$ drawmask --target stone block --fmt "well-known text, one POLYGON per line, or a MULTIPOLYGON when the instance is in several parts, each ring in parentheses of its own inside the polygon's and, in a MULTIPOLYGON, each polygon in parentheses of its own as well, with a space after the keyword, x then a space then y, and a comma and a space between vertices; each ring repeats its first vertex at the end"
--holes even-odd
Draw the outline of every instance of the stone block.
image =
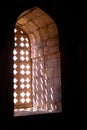
POLYGON ((59 42, 58 44, 58 40, 52 39, 48 39, 47 42, 47 47, 51 48, 57 46, 58 46, 59 42))
POLYGON ((58 30, 56 24, 52 23, 50 24, 49 24, 48 28, 49 34, 51 38, 58 37, 58 30))
POLYGON ((59 51, 59 47, 57 46, 56 46, 52 48, 49 48, 49 54, 56 53, 59 51))

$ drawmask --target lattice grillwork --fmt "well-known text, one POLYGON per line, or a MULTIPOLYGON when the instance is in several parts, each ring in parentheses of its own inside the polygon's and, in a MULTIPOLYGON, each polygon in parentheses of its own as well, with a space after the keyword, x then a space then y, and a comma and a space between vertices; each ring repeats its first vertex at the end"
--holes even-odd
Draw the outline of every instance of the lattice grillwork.
POLYGON ((14 70, 13 69, 14 79, 13 78, 14 85, 14 109, 27 108, 33 107, 32 106, 32 100, 31 96, 32 98, 31 81, 31 66, 30 51, 30 46, 28 38, 25 32, 19 28, 17 27, 15 27, 14 31, 15 35, 14 40, 15 42, 14 43, 13 58, 14 62, 13 66, 14 70))

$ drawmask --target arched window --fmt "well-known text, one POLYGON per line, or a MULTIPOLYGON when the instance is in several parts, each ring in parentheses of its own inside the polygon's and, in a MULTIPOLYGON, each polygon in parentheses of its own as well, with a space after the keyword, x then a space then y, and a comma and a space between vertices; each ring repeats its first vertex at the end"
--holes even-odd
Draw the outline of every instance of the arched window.
POLYGON ((14 40, 14 47, 13 54, 14 66, 13 64, 14 69, 13 74, 14 72, 14 116, 17 116, 29 114, 56 112, 60 112, 62 111, 61 102, 61 74, 60 59, 59 40, 58 29, 53 19, 45 12, 38 7, 37 7, 24 11, 19 17, 18 17, 14 31, 15 35, 14 40))

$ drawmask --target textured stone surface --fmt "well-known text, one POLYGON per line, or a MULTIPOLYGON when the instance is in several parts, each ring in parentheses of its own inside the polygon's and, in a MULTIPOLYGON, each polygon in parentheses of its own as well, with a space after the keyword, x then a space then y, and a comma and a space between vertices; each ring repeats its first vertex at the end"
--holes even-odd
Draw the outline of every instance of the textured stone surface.
POLYGON ((28 34, 30 40, 31 48, 32 69, 32 83, 33 101, 33 107, 40 109, 48 110, 57 110, 61 111, 61 71, 60 56, 59 45, 59 41, 58 30, 56 25, 52 18, 43 11, 38 8, 35 8, 24 14, 23 18, 20 18, 17 24, 28 34))

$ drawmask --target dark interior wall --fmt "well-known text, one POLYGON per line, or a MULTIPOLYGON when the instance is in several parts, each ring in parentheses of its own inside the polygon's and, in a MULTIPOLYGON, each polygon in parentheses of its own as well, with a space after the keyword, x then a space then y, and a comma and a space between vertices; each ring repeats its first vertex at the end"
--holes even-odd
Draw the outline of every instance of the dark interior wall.
MULTIPOLYGON (((77 106, 78 102, 77 97, 78 97, 77 90, 77 86, 81 84, 79 84, 79 79, 80 75, 79 71, 81 68, 81 74, 85 75, 82 71, 82 67, 84 66, 84 61, 83 56, 84 56, 83 52, 83 48, 80 51, 78 43, 75 42, 75 34, 74 36, 75 28, 75 8, 74 3, 71 2, 67 4, 67 2, 59 2, 54 0, 52 1, 46 0, 39 1, 41 0, 37 0, 33 3, 32 0, 19 0, 16 2, 12 1, 10 7, 6 8, 3 5, 0 9, 0 58, 1 62, 0 63, 0 118, 4 123, 9 124, 13 121, 14 125, 17 126, 19 122, 20 126, 22 123, 28 127, 29 127, 29 122, 32 127, 34 127, 32 123, 36 123, 36 127, 39 128, 41 127, 37 125, 44 125, 44 127, 52 125, 50 122, 54 121, 54 119, 61 121, 60 118, 63 118, 63 114, 57 114, 59 113, 54 114, 44 115, 29 116, 25 117, 19 117, 14 119, 12 113, 13 115, 13 111, 12 92, 13 92, 12 85, 13 85, 12 80, 13 77, 12 72, 12 62, 13 62, 12 58, 13 38, 13 30, 17 17, 24 11, 35 6, 38 6, 48 13, 54 20, 59 30, 59 37, 60 41, 59 42, 60 46, 61 58, 61 69, 62 77, 61 75, 62 87, 62 97, 63 113, 68 113, 72 114, 72 113, 77 111, 77 106), (81 62, 81 66, 79 66, 80 61, 81 62)), ((83 79, 81 83, 83 86, 83 82, 84 80, 84 76, 80 78, 83 79)), ((57 123, 52 123, 57 126, 57 123)))

